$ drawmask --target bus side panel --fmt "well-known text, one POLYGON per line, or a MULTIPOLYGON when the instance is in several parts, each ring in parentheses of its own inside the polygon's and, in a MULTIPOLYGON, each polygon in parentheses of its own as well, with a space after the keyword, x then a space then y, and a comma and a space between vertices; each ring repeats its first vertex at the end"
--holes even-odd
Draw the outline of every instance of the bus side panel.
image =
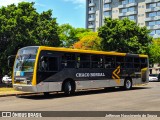
POLYGON ((110 87, 110 80, 90 80, 88 81, 77 81, 76 83, 76 87, 77 91, 79 89, 84 89, 93 88, 97 88, 110 87))
POLYGON ((117 87, 124 86, 124 79, 118 79, 120 80, 120 84, 118 80, 111 79, 110 82, 110 86, 108 87, 117 87))
MULTIPOLYGON (((70 79, 74 80, 76 85, 76 89, 82 89, 95 88, 108 87, 119 86, 123 86, 124 82, 123 78, 120 82, 120 84, 118 84, 116 80, 112 79, 112 73, 113 69, 108 70, 102 69, 73 69, 69 68, 69 69, 66 68, 61 71, 50 76, 40 83, 38 84, 48 84, 48 86, 46 86, 49 91, 61 91, 63 81, 69 79, 70 79), (97 72, 100 76, 94 76, 97 72), (92 76, 87 76, 87 74, 94 75, 92 76), (85 74, 86 76, 83 75, 85 74)), ((39 89, 37 90, 41 90, 40 87, 38 87, 39 89)), ((41 87, 42 89, 42 86, 41 87)))
MULTIPOLYGON (((114 69, 107 69, 109 70, 101 69, 81 69, 67 68, 57 73, 55 73, 47 78, 43 81, 38 84, 37 87, 37 88, 39 92, 54 91, 61 91, 62 89, 62 85, 63 81, 67 79, 71 79, 75 81, 76 87, 76 89, 83 89, 96 88, 109 87, 124 86, 124 81, 127 76, 124 76, 127 74, 125 74, 122 72, 121 71, 120 78, 122 79, 113 79, 112 76, 112 71, 113 73, 114 69), (87 76, 88 73, 101 73, 102 75, 104 74, 105 76, 98 76, 100 77, 94 76, 87 76)), ((143 82, 141 78, 141 74, 139 71, 139 75, 132 75, 136 73, 132 70, 127 69, 127 70, 124 71, 128 71, 127 73, 131 74, 132 84, 134 85, 146 83, 148 81, 144 82, 143 82)))
POLYGON ((14 83, 13 88, 18 91, 31 92, 38 92, 37 87, 35 86, 23 85, 19 84, 15 84, 14 83))
POLYGON ((45 82, 47 83, 43 83, 43 82, 39 84, 37 84, 37 91, 40 92, 48 92, 49 90, 49 83, 45 82))
POLYGON ((142 84, 142 79, 140 78, 133 78, 132 81, 133 81, 132 84, 135 85, 142 84))
POLYGON ((61 90, 62 86, 62 82, 51 82, 47 83, 49 84, 49 91, 61 91, 62 89, 61 90))

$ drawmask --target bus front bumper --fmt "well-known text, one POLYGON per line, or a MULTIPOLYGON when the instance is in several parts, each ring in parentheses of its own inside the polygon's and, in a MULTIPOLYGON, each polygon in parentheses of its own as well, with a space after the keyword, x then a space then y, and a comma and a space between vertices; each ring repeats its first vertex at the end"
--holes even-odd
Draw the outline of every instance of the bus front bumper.
POLYGON ((13 88, 18 91, 31 92, 37 92, 37 87, 35 86, 29 85, 25 85, 13 84, 13 88))

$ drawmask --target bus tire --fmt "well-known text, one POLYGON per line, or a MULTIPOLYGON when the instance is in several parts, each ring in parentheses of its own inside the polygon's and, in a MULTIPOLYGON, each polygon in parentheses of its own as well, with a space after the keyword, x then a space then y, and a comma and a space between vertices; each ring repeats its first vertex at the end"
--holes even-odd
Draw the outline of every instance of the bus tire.
POLYGON ((64 91, 65 95, 70 95, 74 94, 75 90, 73 85, 71 81, 67 81, 66 83, 65 81, 64 87, 64 91))
POLYGON ((124 82, 124 88, 125 90, 129 90, 132 89, 132 80, 130 79, 126 79, 124 82))

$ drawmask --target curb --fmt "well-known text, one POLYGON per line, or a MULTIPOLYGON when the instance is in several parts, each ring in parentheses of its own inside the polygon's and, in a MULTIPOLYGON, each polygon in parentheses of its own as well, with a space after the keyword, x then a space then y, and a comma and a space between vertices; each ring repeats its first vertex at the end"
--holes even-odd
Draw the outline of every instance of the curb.
POLYGON ((0 97, 7 97, 11 96, 24 95, 30 95, 34 93, 13 93, 11 94, 6 94, 0 95, 0 97))

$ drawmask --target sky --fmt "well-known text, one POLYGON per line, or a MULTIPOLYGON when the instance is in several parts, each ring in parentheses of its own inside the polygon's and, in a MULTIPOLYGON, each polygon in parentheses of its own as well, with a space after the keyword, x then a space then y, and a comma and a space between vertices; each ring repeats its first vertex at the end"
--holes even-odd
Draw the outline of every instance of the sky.
POLYGON ((23 1, 30 2, 35 2, 35 7, 39 13, 46 11, 50 9, 53 11, 53 17, 56 18, 57 18, 57 22, 61 25, 62 24, 68 23, 74 27, 79 28, 77 27, 84 28, 85 28, 85 1, 87 0, 0 0, 0 6, 6 6, 13 3, 17 5, 18 3, 23 1))

